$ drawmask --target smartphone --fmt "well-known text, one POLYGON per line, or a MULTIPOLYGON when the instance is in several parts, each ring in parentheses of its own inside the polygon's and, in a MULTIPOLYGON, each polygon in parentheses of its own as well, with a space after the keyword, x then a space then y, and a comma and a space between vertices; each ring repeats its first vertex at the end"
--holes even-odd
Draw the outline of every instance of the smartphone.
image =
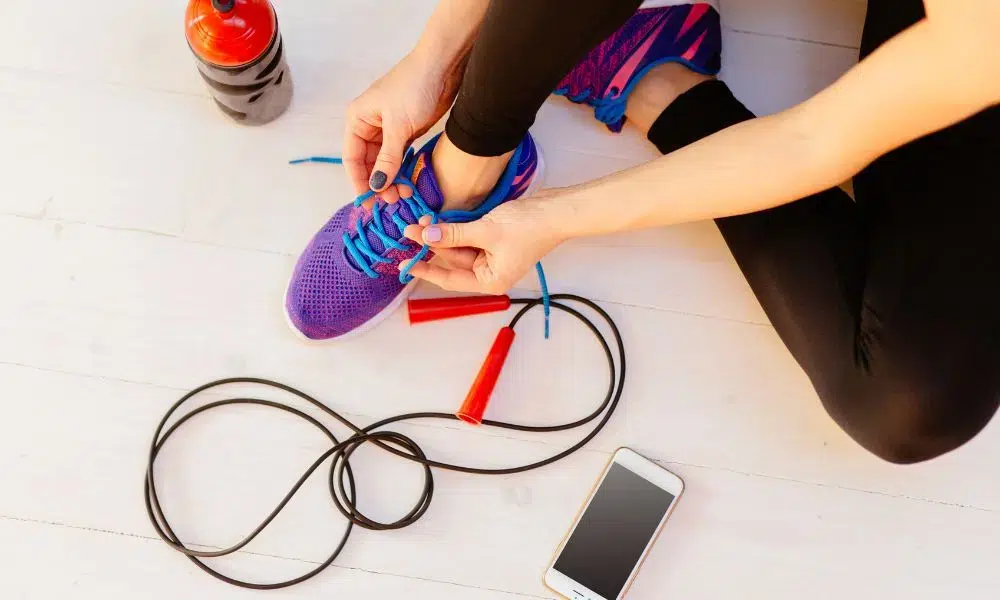
POLYGON ((619 600, 624 597, 645 558, 680 498, 685 484, 680 478, 629 449, 622 448, 616 451, 557 552, 544 577, 546 586, 566 598, 573 600, 619 600))

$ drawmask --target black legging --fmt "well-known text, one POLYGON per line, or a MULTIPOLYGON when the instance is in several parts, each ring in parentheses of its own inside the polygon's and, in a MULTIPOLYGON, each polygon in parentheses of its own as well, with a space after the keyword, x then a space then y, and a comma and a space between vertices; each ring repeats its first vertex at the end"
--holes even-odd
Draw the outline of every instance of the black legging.
POLYGON ((634 14, 642 0, 491 0, 485 18, 471 52, 457 98, 446 125, 447 136, 460 149, 476 156, 498 156, 515 149, 533 124, 536 113, 564 76, 594 47, 613 33, 634 14))
MULTIPOLYGON (((810 378, 830 416, 859 444, 890 462, 909 463, 930 459, 964 444, 985 426, 1000 404, 1000 280, 1000 196, 996 190, 1000 135, 1000 106, 885 155, 854 178, 856 202, 837 188, 768 211, 717 220, 717 225, 778 334, 810 378)), ((552 87, 590 48, 594 30, 605 34, 627 19, 625 3, 612 1, 532 2, 525 0, 494 0, 482 35, 489 45, 476 46, 456 114, 477 116, 476 120, 457 123, 492 123, 483 130, 494 140, 521 139, 544 98, 535 92, 552 87), (613 5, 618 22, 612 26, 608 15, 596 16, 613 5), (585 14, 594 19, 590 24, 571 17, 585 14), (556 37, 548 30, 557 20, 561 28, 556 37), (526 57, 547 56, 548 60, 535 64, 526 57), (478 110, 461 105, 479 99, 478 110), (492 110, 501 110, 502 118, 492 121, 492 110), (512 73, 521 78, 511 86, 512 73), (520 97, 522 87, 533 91, 520 97)), ((665 154, 753 116, 720 81, 712 81, 688 91, 663 112, 647 136, 665 154)), ((862 57, 924 16, 922 0, 870 0, 861 52, 862 57)), ((478 134, 452 121, 449 131, 462 131, 474 140, 478 134)))

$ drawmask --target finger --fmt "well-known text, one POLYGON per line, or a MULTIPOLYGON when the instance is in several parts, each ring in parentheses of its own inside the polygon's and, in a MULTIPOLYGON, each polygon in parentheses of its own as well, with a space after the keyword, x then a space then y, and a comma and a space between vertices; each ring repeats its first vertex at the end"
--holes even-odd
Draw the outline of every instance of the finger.
MULTIPOLYGON (((453 269, 431 264, 426 262, 416 262, 408 272, 415 277, 431 283, 445 290, 460 292, 484 292, 485 288, 479 281, 471 270, 461 269, 453 269)), ((400 264, 401 269, 412 260, 400 264)))
POLYGON ((394 204, 399 201, 399 194, 396 186, 390 185, 377 195, 380 197, 380 198, 389 204, 394 204))
POLYGON ((404 152, 409 141, 403 127, 390 121, 383 123, 382 140, 382 145, 375 163, 369 182, 371 189, 380 192, 393 182, 401 165, 404 152))
POLYGON ((360 194, 368 190, 369 171, 366 164, 367 142, 361 138, 348 131, 344 137, 343 146, 343 163, 349 180, 356 194, 360 194))
POLYGON ((472 270, 478 255, 480 255, 480 251, 470 248, 465 248, 445 249, 443 248, 434 250, 435 257, 441 261, 445 267, 468 270, 472 270))
POLYGON ((380 132, 377 141, 368 144, 365 162, 366 168, 366 190, 370 190, 370 185, 368 185, 370 176, 373 171, 376 159, 381 148, 381 132, 380 132))
POLYGON ((491 225, 480 220, 468 223, 441 223, 424 227, 421 233, 421 242, 427 244, 436 249, 441 248, 459 248, 463 247, 484 248, 491 242, 494 234, 491 225))
MULTIPOLYGON (((472 248, 438 248, 434 250, 435 256, 441 259, 447 266, 467 269, 471 269, 477 256, 481 252, 472 248)), ((403 233, 405 237, 419 244, 423 244, 422 232, 426 225, 430 224, 431 217, 426 215, 420 219, 420 224, 407 226, 403 233)))
POLYGON ((370 156, 371 148, 381 137, 381 128, 363 119, 353 110, 348 110, 348 123, 345 129, 342 151, 344 165, 351 183, 358 195, 369 189, 368 182, 370 172, 371 160, 370 156))
POLYGON ((402 198, 408 198, 412 197, 412 190, 406 184, 398 184, 389 186, 378 195, 389 204, 393 204, 397 202, 402 198))
POLYGON ((423 245, 422 232, 426 225, 429 225, 431 219, 430 215, 426 215, 420 218, 420 224, 416 225, 409 225, 404 229, 403 233, 405 237, 419 244, 423 245))

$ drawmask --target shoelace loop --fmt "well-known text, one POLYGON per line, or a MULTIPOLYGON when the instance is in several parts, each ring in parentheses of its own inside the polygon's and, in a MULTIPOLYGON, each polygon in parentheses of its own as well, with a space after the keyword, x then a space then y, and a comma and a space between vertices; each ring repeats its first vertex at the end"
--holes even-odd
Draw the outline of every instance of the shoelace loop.
MULTIPOLYGON (((356 223, 357 237, 351 237, 347 231, 342 234, 346 250, 369 278, 377 279, 381 275, 372 268, 377 263, 392 263, 393 260, 383 255, 388 249, 405 250, 410 248, 411 241, 404 237, 397 239, 391 237, 385 230, 381 211, 383 204, 376 200, 372 210, 372 218, 366 225, 360 216, 356 223), (383 253, 378 253, 372 248, 367 236, 370 230, 385 246, 383 253)), ((412 163, 414 156, 414 149, 410 148, 405 156, 402 167, 393 181, 393 185, 400 184, 408 186, 413 192, 410 198, 400 198, 400 202, 404 202, 418 222, 424 215, 430 215, 432 225, 439 223, 439 215, 428 206, 420 194, 414 182, 401 173, 412 172, 412 163)), ((535 265, 541 291, 544 319, 544 337, 548 340, 550 333, 551 303, 545 274, 540 261, 535 265)), ((404 284, 410 283, 414 278, 409 272, 414 264, 425 259, 430 251, 430 246, 424 243, 417 253, 400 272, 399 281, 404 284)), ((289 161, 289 165, 313 162, 331 164, 342 164, 342 159, 338 157, 313 156, 289 161)), ((377 194, 373 190, 368 190, 355 198, 353 206, 358 207, 377 194)), ((401 233, 409 224, 402 219, 397 211, 391 217, 401 233)))
POLYGON ((575 95, 570 95, 568 86, 556 90, 555 94, 564 96, 572 102, 577 103, 585 103, 595 108, 595 117, 604 124, 612 125, 621 121, 625 114, 626 105, 625 94, 618 93, 617 88, 612 88, 608 96, 595 98, 593 89, 589 87, 575 95))
MULTIPOLYGON (((383 217, 384 204, 376 200, 372 210, 372 217, 366 225, 360 216, 355 223, 356 237, 352 237, 347 231, 342 235, 346 249, 356 263, 370 278, 377 279, 381 275, 372 268, 377 263, 393 263, 392 259, 384 256, 384 252, 390 249, 405 251, 411 247, 412 242, 403 236, 397 239, 392 237, 386 232, 383 217), (368 233, 375 235, 383 244, 385 248, 382 253, 377 252, 371 247, 368 237, 368 233)), ((412 197, 399 199, 410 211, 417 223, 425 214, 430 216, 432 225, 439 222, 438 214, 427 205, 416 186, 403 172, 410 172, 415 154, 412 148, 407 152, 400 170, 391 185, 405 185, 412 190, 412 197)), ((400 270, 399 281, 405 285, 414 279, 409 273, 411 266, 418 261, 425 259, 431 248, 425 243, 407 266, 400 270)), ((401 234, 409 224, 396 210, 390 217, 401 234)), ((358 207, 377 194, 373 190, 368 190, 355 198, 353 206, 358 207)))
MULTIPOLYGON (((405 251, 411 247, 412 242, 404 237, 394 238, 386 231, 383 219, 384 203, 376 202, 372 209, 372 218, 365 224, 363 217, 359 217, 355 224, 356 235, 352 237, 347 231, 342 234, 345 248, 358 267, 370 278, 376 279, 382 276, 373 268, 376 263, 393 263, 392 259, 383 255, 385 251, 391 249, 405 251), (374 251, 368 238, 368 233, 372 233, 383 245, 385 249, 382 253, 374 251)), ((410 170, 415 152, 411 147, 406 154, 399 174, 393 180, 393 185, 400 184, 408 186, 412 191, 411 198, 400 198, 417 222, 425 215, 431 216, 431 224, 437 224, 439 220, 438 214, 429 207, 420 194, 415 184, 401 173, 410 170)), ((405 285, 414 279, 409 273, 411 265, 418 261, 425 259, 430 250, 429 246, 424 244, 409 264, 400 271, 399 281, 405 285)), ((342 159, 338 157, 313 156, 289 161, 289 164, 301 164, 311 162, 331 164, 342 164, 342 159)), ((369 189, 355 198, 353 206, 358 207, 377 194, 369 189)), ((397 211, 390 217, 401 233, 410 224, 401 217, 397 211)))

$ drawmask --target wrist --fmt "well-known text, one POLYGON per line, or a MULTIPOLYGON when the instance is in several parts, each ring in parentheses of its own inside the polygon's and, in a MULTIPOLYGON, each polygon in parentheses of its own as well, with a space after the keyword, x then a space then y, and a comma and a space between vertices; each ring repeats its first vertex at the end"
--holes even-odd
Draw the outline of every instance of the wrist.
POLYGON ((424 46, 418 45, 406 57, 416 71, 422 74, 422 80, 439 82, 444 86, 445 94, 452 94, 452 102, 463 77, 469 52, 439 49, 433 45, 424 46))
POLYGON ((543 204, 544 221, 556 239, 561 243, 573 238, 597 235, 604 233, 601 226, 604 219, 597 215, 593 215, 593 204, 587 200, 589 187, 586 183, 569 187, 552 190, 543 198, 538 198, 543 204))
POLYGON ((431 46, 424 46, 418 43, 406 56, 403 60, 410 64, 411 69, 422 74, 426 77, 431 77, 437 79, 444 77, 446 69, 446 63, 451 62, 448 60, 443 60, 443 51, 436 50, 431 46))
POLYGON ((524 200, 526 202, 534 205, 531 211, 537 216, 535 220, 555 247, 570 239, 589 235, 581 225, 582 208, 576 195, 577 191, 575 187, 552 188, 524 200))
POLYGON ((429 30, 425 32, 409 54, 416 61, 428 72, 432 72, 443 77, 452 75, 457 71, 464 69, 465 62, 471 50, 474 39, 470 36, 439 34, 429 30))

